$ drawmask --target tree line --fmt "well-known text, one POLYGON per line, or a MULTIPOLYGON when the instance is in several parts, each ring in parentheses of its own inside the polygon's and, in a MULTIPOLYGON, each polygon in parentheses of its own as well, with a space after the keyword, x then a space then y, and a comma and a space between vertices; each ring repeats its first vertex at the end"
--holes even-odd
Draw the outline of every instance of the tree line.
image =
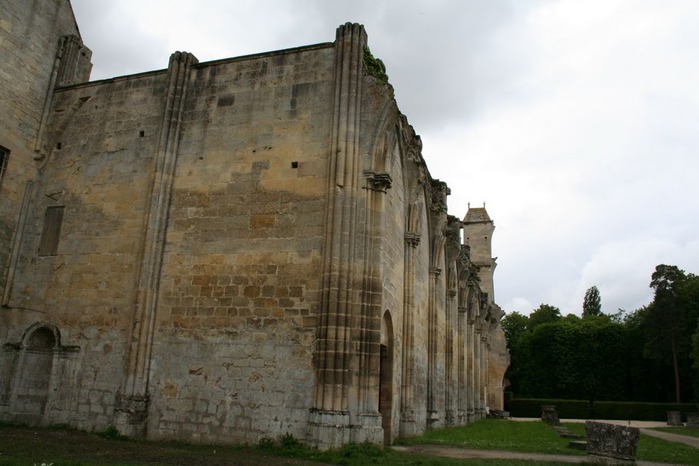
POLYGON ((509 313, 501 320, 512 362, 505 377, 510 381, 510 390, 518 397, 575 399, 590 400, 672 402, 697 402, 699 398, 699 276, 684 271, 673 265, 662 264, 657 266, 651 277, 650 286, 654 292, 652 302, 630 313, 620 310, 614 314, 603 314, 599 290, 594 286, 587 290, 583 303, 582 317, 572 314, 563 316, 559 308, 543 303, 528 316, 515 312, 509 313))

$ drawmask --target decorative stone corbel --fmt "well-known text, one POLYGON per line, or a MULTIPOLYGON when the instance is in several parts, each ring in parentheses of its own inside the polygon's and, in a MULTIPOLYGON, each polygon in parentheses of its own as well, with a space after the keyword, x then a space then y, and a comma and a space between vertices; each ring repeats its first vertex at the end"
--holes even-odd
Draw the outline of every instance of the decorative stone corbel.
POLYGON ((374 191, 386 193, 388 189, 390 189, 392 185, 392 179, 390 175, 386 173, 376 173, 369 171, 365 171, 364 174, 367 179, 367 189, 374 191))
POLYGON ((406 232, 404 237, 405 239, 406 244, 407 244, 412 247, 415 248, 420 244, 421 237, 419 234, 412 232, 406 232))

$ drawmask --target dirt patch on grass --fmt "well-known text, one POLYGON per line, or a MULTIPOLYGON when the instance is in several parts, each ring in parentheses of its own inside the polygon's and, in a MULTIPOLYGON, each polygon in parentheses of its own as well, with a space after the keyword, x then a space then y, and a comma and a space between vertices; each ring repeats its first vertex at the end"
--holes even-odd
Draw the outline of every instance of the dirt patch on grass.
POLYGON ((193 445, 186 444, 132 441, 105 439, 95 434, 69 430, 43 429, 23 427, 0 427, 0 464, 18 464, 65 463, 85 465, 203 465, 212 466, 233 464, 242 466, 275 465, 316 465, 320 463, 277 456, 252 447, 193 445))

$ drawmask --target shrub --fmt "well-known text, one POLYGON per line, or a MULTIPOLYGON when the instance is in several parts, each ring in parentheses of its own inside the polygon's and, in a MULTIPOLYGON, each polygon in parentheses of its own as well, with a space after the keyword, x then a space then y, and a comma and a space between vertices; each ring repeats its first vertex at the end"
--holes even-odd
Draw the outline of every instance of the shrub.
POLYGON ((111 440, 119 440, 124 441, 131 440, 128 436, 122 435, 116 427, 110 424, 103 432, 99 432, 98 435, 106 439, 111 440))

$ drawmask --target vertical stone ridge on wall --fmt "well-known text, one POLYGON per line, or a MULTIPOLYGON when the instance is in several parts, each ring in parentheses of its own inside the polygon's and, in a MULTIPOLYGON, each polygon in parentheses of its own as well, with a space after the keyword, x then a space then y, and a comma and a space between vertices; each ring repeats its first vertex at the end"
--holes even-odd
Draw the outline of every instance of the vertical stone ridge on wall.
POLYGON ((1 304, 4 307, 9 305, 14 278, 20 253, 20 247, 22 239, 24 235, 24 229, 27 221, 30 199, 32 195, 33 185, 33 181, 27 181, 25 188, 19 215, 17 223, 11 240, 9 261, 6 275, 5 286, 3 292, 1 304))
POLYGON ((91 61, 91 51, 83 45, 79 37, 72 35, 60 37, 50 78, 41 119, 34 147, 36 161, 46 157, 50 148, 44 139, 53 100, 54 91, 56 87, 88 81, 92 66, 91 61))
MULTIPOLYGON (((406 217, 404 256, 405 263, 404 269, 403 337, 401 365, 402 369, 401 388, 400 437, 407 437, 415 435, 419 429, 416 423, 415 402, 415 372, 414 363, 415 341, 415 316, 416 312, 415 297, 415 280, 418 260, 417 253, 421 238, 421 221, 424 211, 424 205, 417 200, 425 187, 421 181, 424 177, 424 166, 421 162, 420 154, 422 147, 420 138, 412 133, 413 137, 404 142, 404 150, 409 172, 413 174, 417 182, 410 191, 406 217)), ((408 123, 403 120, 402 123, 404 130, 408 123)))
POLYGON ((485 361, 487 360, 486 347, 486 337, 485 332, 487 307, 485 301, 486 297, 482 293, 479 305, 479 314, 475 323, 475 344, 476 348, 475 355, 475 373, 476 381, 475 400, 474 407, 476 419, 480 419, 484 416, 485 410, 486 382, 485 361))
POLYGON ((320 306, 320 319, 318 333, 316 394, 311 419, 311 439, 320 445, 334 445, 347 443, 349 439, 349 399, 351 344, 350 338, 352 310, 361 281, 356 282, 355 243, 357 224, 357 198, 361 189, 359 176, 360 156, 359 143, 361 107, 361 87, 363 75, 363 53, 368 39, 362 25, 348 23, 337 28, 335 47, 336 51, 335 86, 332 135, 330 145, 328 193, 320 306))
MULTIPOLYGON (((384 102, 369 149, 371 168, 363 173, 365 180, 365 218, 364 222, 365 228, 363 247, 360 251, 360 263, 365 264, 362 273, 360 321, 355 333, 359 341, 358 364, 359 374, 358 413, 361 418, 357 421, 352 420, 353 424, 360 426, 364 432, 356 432, 351 441, 381 441, 381 436, 379 420, 380 392, 382 323, 384 312, 389 310, 382 307, 383 282, 382 247, 384 235, 385 197, 392 184, 392 178, 388 172, 391 156, 398 143, 396 135, 400 128, 396 124, 396 108, 393 98, 389 98, 384 102)), ((396 312, 392 308, 388 315, 392 323, 396 312)), ((387 347, 388 352, 394 351, 392 347, 387 347)), ((393 343, 387 340, 388 345, 393 343)))
POLYGON ((137 436, 144 435, 148 401, 148 379, 150 366, 160 278, 170 203, 172 194, 181 126, 191 66, 197 63, 197 59, 191 54, 186 52, 176 52, 171 55, 167 73, 168 82, 165 97, 163 115, 158 143, 155 151, 150 193, 143 234, 143 242, 135 305, 135 312, 129 348, 127 375, 122 391, 117 397, 116 410, 117 427, 126 435, 137 436))
POLYGON ((445 311, 446 318, 444 346, 445 362, 445 418, 444 423, 448 426, 456 424, 458 410, 455 390, 458 386, 454 366, 454 342, 459 340, 454 336, 458 331, 458 281, 459 265, 458 261, 461 251, 460 231, 461 227, 461 220, 452 216, 448 216, 446 231, 446 248, 447 277, 445 311))
POLYGON ((444 260, 444 248, 446 240, 445 229, 447 222, 447 207, 446 200, 449 190, 445 182, 433 179, 432 183, 431 210, 431 229, 430 234, 431 238, 430 251, 428 317, 428 363, 427 386, 427 423, 430 428, 439 427, 441 421, 439 417, 437 386, 438 340, 438 325, 439 295, 445 291, 440 289, 440 277, 444 260))
POLYGON ((457 423, 460 425, 467 423, 467 413, 468 405, 467 394, 468 366, 466 360, 466 355, 468 340, 468 299, 470 271, 473 266, 470 261, 468 246, 461 244, 460 251, 457 259, 458 279, 458 296, 457 301, 458 305, 457 332, 457 354, 458 366, 457 389, 457 423))
POLYGON ((477 307, 478 303, 476 287, 472 281, 468 286, 467 327, 466 339, 467 371, 468 376, 466 381, 467 395, 467 421, 472 422, 476 420, 475 414, 476 368, 475 324, 478 311, 477 307))
POLYGON ((466 307, 459 305, 458 309, 457 326, 457 359, 458 363, 457 390, 457 425, 464 425, 467 421, 466 379, 466 363, 465 358, 466 336, 467 311, 466 307))
POLYGON ((366 218, 366 231, 363 260, 364 266, 362 281, 361 306, 359 330, 358 378, 359 382, 358 405, 358 419, 350 419, 356 428, 352 434, 351 441, 359 443, 364 442, 381 443, 383 436, 379 406, 381 339, 381 322, 384 310, 381 306, 383 277, 381 265, 381 240, 385 234, 383 218, 386 193, 393 181, 388 173, 365 172, 367 195, 366 218))
POLYGON ((405 437, 414 435, 417 430, 415 423, 414 383, 414 376, 413 357, 415 336, 414 321, 415 306, 414 301, 414 281, 416 266, 416 252, 421 238, 419 233, 420 229, 419 219, 422 212, 418 203, 414 202, 409 205, 405 241, 404 299, 403 320, 402 375, 401 394, 401 407, 400 436, 405 437))

